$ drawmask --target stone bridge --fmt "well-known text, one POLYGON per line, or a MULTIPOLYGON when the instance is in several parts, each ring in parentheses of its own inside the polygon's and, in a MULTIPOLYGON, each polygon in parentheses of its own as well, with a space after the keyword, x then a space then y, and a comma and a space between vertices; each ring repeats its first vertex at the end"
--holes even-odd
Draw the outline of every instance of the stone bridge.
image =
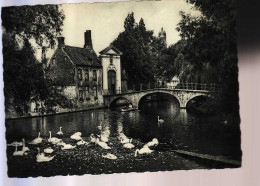
POLYGON ((154 88, 156 89, 151 89, 138 91, 122 93, 121 94, 109 95, 104 95, 104 104, 106 107, 110 107, 112 103, 113 103, 119 99, 123 99, 122 98, 127 100, 131 103, 134 108, 138 108, 139 103, 141 99, 145 96, 156 93, 162 93, 174 96, 178 101, 180 106, 180 108, 186 108, 187 103, 192 99, 199 96, 206 96, 210 97, 211 93, 209 90, 192 90, 178 89, 158 88, 154 88))

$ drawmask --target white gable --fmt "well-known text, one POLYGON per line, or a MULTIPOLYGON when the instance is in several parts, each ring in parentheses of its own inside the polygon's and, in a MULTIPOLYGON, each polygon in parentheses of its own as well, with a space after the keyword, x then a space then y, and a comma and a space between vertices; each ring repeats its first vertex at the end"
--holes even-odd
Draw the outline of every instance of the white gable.
POLYGON ((111 49, 105 53, 107 54, 111 54, 118 55, 118 54, 115 50, 111 49))

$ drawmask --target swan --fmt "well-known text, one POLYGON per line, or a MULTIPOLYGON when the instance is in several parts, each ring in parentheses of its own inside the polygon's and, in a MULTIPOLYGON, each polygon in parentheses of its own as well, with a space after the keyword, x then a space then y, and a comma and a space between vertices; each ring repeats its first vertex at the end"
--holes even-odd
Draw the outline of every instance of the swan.
POLYGON ((125 143, 123 146, 124 148, 131 149, 135 147, 132 143, 125 143))
POLYGON ((63 146, 67 144, 66 143, 65 144, 62 140, 61 142, 59 142, 55 145, 59 146, 63 146))
POLYGON ((131 143, 132 141, 132 137, 131 139, 125 138, 126 139, 121 139, 120 143, 121 142, 123 144, 127 143, 131 143))
POLYGON ((77 146, 72 146, 71 144, 66 144, 60 149, 65 150, 73 149, 77 146))
POLYGON ((15 146, 13 147, 18 146, 23 146, 23 144, 24 143, 20 142, 14 141, 16 142, 13 142, 9 144, 6 145, 9 146, 15 146))
POLYGON ((137 157, 137 154, 149 154, 153 152, 155 150, 150 150, 149 148, 144 146, 143 148, 139 149, 138 148, 135 152, 135 155, 133 156, 137 157))
POLYGON ((224 125, 228 124, 228 121, 227 120, 224 121, 219 123, 224 124, 226 124, 224 125))
POLYGON ((97 138, 94 137, 94 134, 91 134, 90 137, 90 142, 95 143, 96 143, 97 138))
POLYGON ((79 141, 80 140, 82 140, 81 136, 81 132, 77 132, 70 136, 71 139, 79 141))
POLYGON ((82 139, 82 140, 77 142, 77 144, 78 146, 83 145, 88 145, 89 143, 85 141, 82 139))
POLYGON ((114 155, 110 153, 105 154, 107 155, 102 155, 103 158, 112 159, 114 160, 117 159, 117 156, 114 155))
POLYGON ((164 120, 159 118, 159 116, 157 116, 158 118, 158 124, 160 127, 160 124, 164 123, 164 120))
POLYGON ((51 144, 56 144, 62 141, 62 140, 55 137, 51 137, 51 131, 49 131, 50 136, 49 137, 48 142, 53 143, 51 144))
POLYGON ((101 134, 101 141, 106 142, 108 142, 108 136, 104 134, 101 134))
POLYGON ((51 161, 54 157, 55 156, 49 157, 46 156, 42 153, 40 153, 40 149, 38 147, 37 150, 38 148, 38 153, 36 157, 36 161, 39 162, 46 162, 51 161))
POLYGON ((100 125, 97 127, 101 132, 102 128, 101 122, 100 125))
POLYGON ((40 131, 38 134, 38 137, 36 138, 31 142, 28 144, 33 144, 34 145, 42 143, 42 138, 40 136, 40 131))
POLYGON ((47 148, 43 150, 45 151, 44 152, 49 154, 53 152, 54 150, 51 148, 47 148))
POLYGON ((63 128, 61 126, 60 129, 57 133, 57 135, 63 135, 63 133, 61 129, 63 128))
POLYGON ((17 144, 15 147, 15 153, 14 151, 13 156, 23 156, 25 152, 23 151, 17 151, 17 144))
POLYGON ((128 138, 124 135, 126 134, 120 133, 118 137, 119 140, 124 139, 128 138))
POLYGON ((144 146, 148 147, 157 146, 159 144, 158 139, 155 138, 151 141, 149 142, 144 146))
POLYGON ((22 138, 23 144, 23 145, 22 151, 26 152, 24 151, 29 151, 30 149, 29 148, 25 146, 25 140, 23 139, 22 138))
POLYGON ((111 147, 110 147, 104 142, 99 141, 99 138, 96 139, 96 144, 97 144, 101 147, 105 149, 111 149, 111 147))

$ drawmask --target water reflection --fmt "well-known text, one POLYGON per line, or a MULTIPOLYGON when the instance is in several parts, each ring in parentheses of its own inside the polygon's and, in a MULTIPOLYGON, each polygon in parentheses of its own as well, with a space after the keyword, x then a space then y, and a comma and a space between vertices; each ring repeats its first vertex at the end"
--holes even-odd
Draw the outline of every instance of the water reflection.
POLYGON ((180 109, 177 101, 173 100, 168 100, 157 102, 143 102, 140 106, 141 111, 120 112, 120 108, 112 109, 102 109, 98 110, 72 113, 52 116, 27 119, 9 120, 6 123, 6 137, 9 142, 17 140, 21 140, 21 138, 34 139, 40 131, 43 136, 48 137, 48 131, 52 131, 55 135, 61 125, 65 138, 76 132, 82 132, 82 137, 88 137, 91 133, 98 134, 104 133, 109 137, 114 137, 124 133, 127 137, 136 139, 144 142, 148 142, 154 138, 158 139, 160 143, 157 150, 166 151, 176 149, 180 149, 215 155, 229 156, 233 159, 239 159, 241 154, 240 147, 240 139, 239 126, 235 124, 225 125, 219 123, 223 120, 217 116, 205 117, 207 116, 199 116, 189 113, 184 109, 180 109), (163 119, 164 123, 159 127, 157 121, 157 116, 163 119), (101 125, 101 131, 97 128, 101 125))

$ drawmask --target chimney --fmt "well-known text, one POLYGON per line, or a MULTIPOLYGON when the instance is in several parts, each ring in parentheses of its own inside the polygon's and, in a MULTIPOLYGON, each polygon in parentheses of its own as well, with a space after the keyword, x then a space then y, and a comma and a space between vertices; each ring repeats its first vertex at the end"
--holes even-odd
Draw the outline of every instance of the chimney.
POLYGON ((58 48, 64 48, 65 46, 65 38, 63 37, 59 37, 57 38, 58 40, 58 48))
POLYGON ((88 48, 93 49, 92 45, 91 30, 86 30, 85 35, 85 41, 84 48, 88 48))

